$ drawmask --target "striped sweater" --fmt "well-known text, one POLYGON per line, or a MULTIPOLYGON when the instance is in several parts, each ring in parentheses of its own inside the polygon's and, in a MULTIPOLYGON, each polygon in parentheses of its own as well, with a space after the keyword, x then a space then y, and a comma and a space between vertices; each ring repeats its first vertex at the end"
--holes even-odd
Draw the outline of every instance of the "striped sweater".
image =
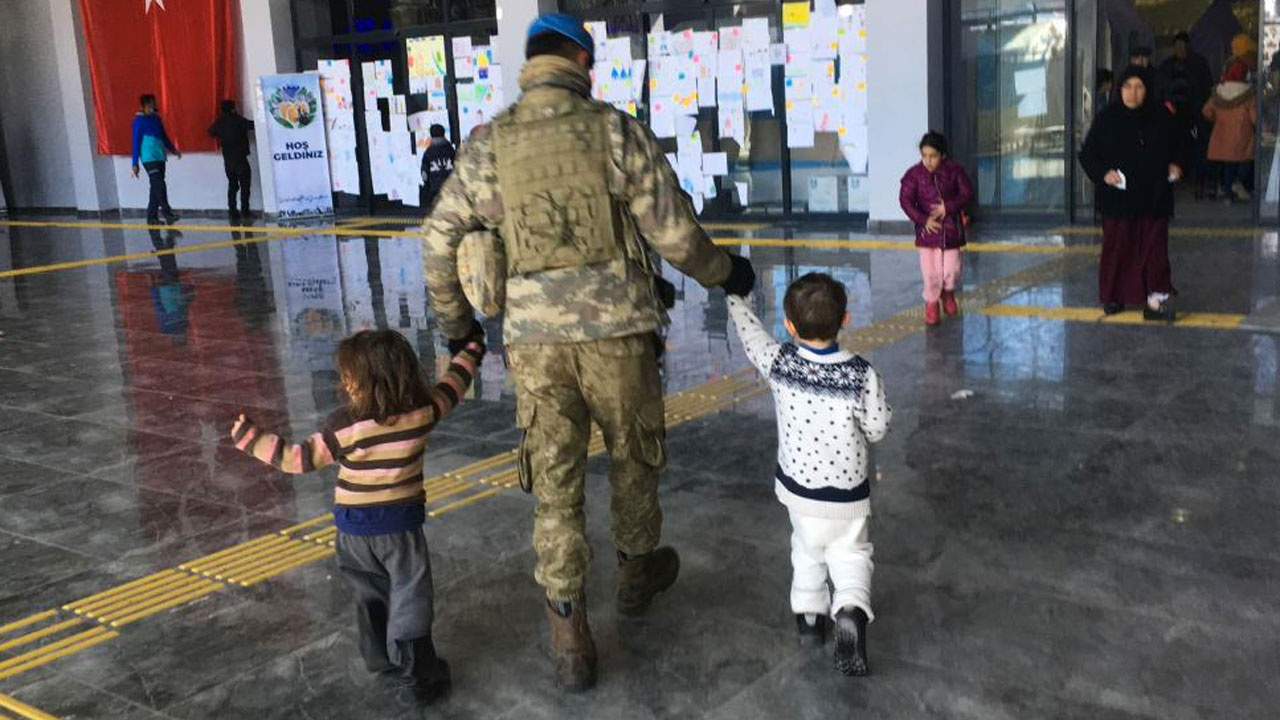
POLYGON ((362 535, 385 534, 409 530, 425 521, 423 469, 426 438, 435 425, 455 408, 469 388, 486 349, 480 342, 472 342, 453 359, 446 373, 432 391, 429 405, 401 415, 386 425, 371 419, 353 418, 345 408, 332 414, 320 429, 302 442, 294 445, 278 435, 264 431, 247 418, 233 427, 232 438, 237 448, 286 473, 303 474, 337 463, 340 467, 335 490, 335 518, 341 531, 362 535))

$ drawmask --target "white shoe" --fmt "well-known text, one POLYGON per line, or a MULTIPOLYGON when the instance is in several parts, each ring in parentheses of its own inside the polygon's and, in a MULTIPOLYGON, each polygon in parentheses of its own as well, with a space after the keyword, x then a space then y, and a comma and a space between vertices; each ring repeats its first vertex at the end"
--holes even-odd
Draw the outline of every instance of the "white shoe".
POLYGON ((1234 193, 1237 199, 1242 202, 1249 202, 1252 198, 1251 193, 1238 181, 1233 184, 1231 189, 1234 193))

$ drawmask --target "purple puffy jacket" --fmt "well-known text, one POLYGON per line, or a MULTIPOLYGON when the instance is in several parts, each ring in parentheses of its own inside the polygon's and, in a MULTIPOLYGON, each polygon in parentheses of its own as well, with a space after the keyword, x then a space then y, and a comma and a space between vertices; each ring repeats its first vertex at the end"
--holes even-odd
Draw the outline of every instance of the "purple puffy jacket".
POLYGON ((963 167, 946 159, 935 173, 930 173, 921 162, 910 168, 901 180, 900 204, 904 212, 916 226, 916 247, 930 248, 955 249, 966 245, 965 230, 960 215, 973 198, 974 193, 972 185, 963 167), (940 200, 944 203, 946 211, 941 230, 935 233, 926 232, 925 227, 934 207, 940 200))

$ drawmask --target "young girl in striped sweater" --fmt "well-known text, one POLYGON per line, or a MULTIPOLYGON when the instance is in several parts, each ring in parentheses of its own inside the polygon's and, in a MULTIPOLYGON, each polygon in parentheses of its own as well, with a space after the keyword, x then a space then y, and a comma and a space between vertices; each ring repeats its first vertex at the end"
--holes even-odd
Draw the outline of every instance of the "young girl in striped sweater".
POLYGON ((450 687, 449 665, 436 655, 431 633, 433 589, 424 521, 423 459, 427 435, 458 403, 468 389, 485 352, 483 330, 477 322, 469 339, 451 344, 452 361, 442 380, 432 388, 410 343, 393 331, 362 331, 339 344, 337 362, 348 405, 331 415, 320 430, 298 445, 260 429, 242 413, 231 431, 237 448, 287 473, 307 473, 335 463, 340 465, 335 492, 334 516, 338 531, 336 545, 338 565, 356 594, 359 647, 367 668, 396 686, 397 698, 405 705, 426 705, 444 695, 450 687))

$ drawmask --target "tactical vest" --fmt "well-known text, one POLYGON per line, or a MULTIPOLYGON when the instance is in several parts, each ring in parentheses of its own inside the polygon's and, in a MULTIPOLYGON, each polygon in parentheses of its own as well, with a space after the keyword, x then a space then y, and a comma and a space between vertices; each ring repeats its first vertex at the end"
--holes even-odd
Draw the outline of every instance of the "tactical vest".
POLYGON ((515 120, 515 113, 507 113, 492 122, 497 175, 503 198, 504 216, 501 232, 509 275, 520 275, 611 261, 623 255, 621 215, 610 192, 609 176, 611 153, 607 120, 608 109, 584 101, 567 113, 545 118, 515 120))

